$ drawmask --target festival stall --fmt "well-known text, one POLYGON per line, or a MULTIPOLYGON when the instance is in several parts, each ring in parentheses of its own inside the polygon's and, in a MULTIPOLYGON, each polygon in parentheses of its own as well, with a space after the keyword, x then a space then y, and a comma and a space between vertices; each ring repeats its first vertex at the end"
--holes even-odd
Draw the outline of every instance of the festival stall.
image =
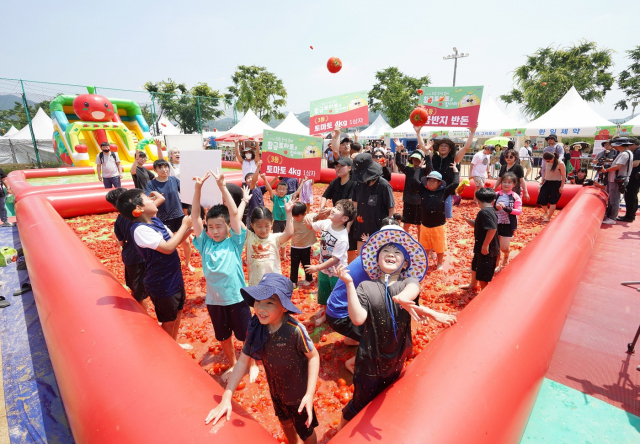
POLYGON ((380 114, 373 123, 359 134, 359 139, 361 140, 382 139, 386 133, 390 133, 393 129, 380 114))
POLYGON ((275 131, 293 134, 303 135, 305 136, 309 135, 309 128, 302 124, 293 113, 294 112, 289 112, 285 119, 275 128, 275 131))
MULTIPOLYGON (((28 124, 25 127, 17 131, 12 127, 14 131, 9 130, 5 137, 0 138, 0 163, 35 163, 37 159, 34 148, 32 134, 28 124)), ((41 161, 57 162, 58 160, 53 148, 52 135, 54 130, 52 120, 41 107, 32 118, 31 125, 41 161)))

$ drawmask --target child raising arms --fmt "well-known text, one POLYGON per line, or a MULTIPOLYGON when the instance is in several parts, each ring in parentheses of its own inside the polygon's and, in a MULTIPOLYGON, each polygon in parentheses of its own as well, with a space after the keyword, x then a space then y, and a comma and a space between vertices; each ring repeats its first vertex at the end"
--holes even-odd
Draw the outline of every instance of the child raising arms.
POLYGON ((230 421, 232 409, 231 400, 234 392, 248 368, 250 358, 258 359, 263 361, 274 409, 288 442, 293 444, 298 442, 298 435, 305 444, 316 444, 317 438, 314 430, 318 423, 313 406, 313 402, 319 370, 319 356, 305 328, 288 313, 302 313, 291 301, 293 286, 289 279, 279 274, 266 273, 258 284, 241 290, 242 295, 249 305, 253 306, 255 314, 251 320, 247 337, 241 356, 231 375, 220 404, 210 412, 205 421, 206 425, 213 420, 214 424, 226 414, 226 419, 230 421))

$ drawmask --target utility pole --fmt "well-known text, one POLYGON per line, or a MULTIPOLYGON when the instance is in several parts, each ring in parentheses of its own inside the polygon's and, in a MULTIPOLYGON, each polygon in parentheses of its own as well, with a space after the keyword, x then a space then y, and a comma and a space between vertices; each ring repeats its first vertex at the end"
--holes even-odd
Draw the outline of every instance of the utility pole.
POLYGON ((446 56, 443 57, 444 60, 454 59, 454 69, 453 82, 453 86, 454 88, 456 83, 457 63, 457 59, 459 58, 468 57, 470 53, 458 53, 457 47, 453 47, 454 54, 446 56))

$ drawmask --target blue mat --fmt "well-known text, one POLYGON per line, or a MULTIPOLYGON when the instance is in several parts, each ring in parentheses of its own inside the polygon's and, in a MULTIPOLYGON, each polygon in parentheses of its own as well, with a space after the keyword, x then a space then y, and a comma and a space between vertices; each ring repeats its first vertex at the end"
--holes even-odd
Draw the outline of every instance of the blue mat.
MULTIPOLYGON (((44 443, 59 444, 74 443, 53 371, 32 291, 16 297, 13 293, 22 283, 29 282, 28 271, 17 270, 15 262, 6 267, 0 267, 0 280, 5 286, 0 285, 0 294, 11 302, 11 306, 0 310, 0 339, 2 343, 2 375, 4 383, 5 400, 10 438, 11 444, 44 443)), ((0 228, 0 247, 11 246, 17 249, 21 246, 18 230, 14 228, 0 228)))

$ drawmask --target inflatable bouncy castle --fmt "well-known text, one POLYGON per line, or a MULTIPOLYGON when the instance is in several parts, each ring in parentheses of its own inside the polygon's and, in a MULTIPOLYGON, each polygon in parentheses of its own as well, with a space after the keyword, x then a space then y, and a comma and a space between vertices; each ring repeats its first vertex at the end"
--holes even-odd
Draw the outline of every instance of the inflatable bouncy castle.
POLYGON ((89 93, 75 96, 69 95, 60 95, 51 101, 50 109, 54 127, 53 141, 54 149, 61 162, 71 166, 91 166, 100 152, 100 145, 105 142, 110 144, 111 152, 116 152, 123 163, 133 163, 135 150, 140 149, 144 150, 151 161, 157 159, 156 145, 150 142, 149 127, 138 104, 130 100, 108 98, 93 93, 94 89, 88 86, 89 93))

